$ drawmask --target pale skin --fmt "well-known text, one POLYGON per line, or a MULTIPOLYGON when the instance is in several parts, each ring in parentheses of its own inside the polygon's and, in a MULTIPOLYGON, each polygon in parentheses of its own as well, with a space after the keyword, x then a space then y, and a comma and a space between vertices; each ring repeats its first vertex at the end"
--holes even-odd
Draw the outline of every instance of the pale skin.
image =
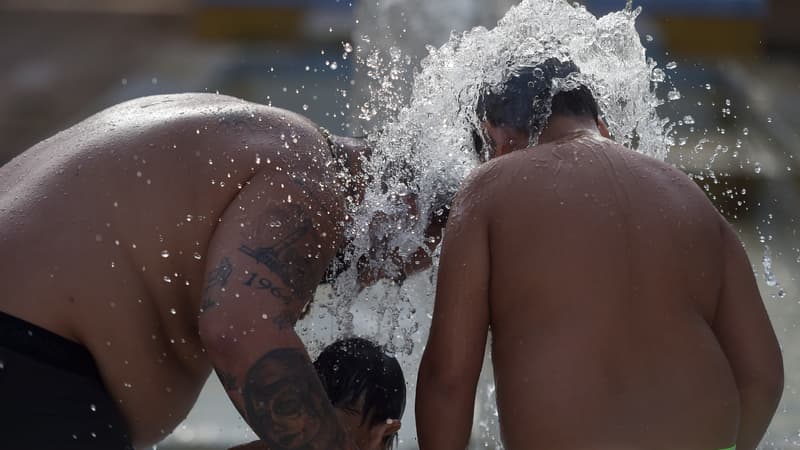
MULTIPOLYGON (((355 447, 324 392, 293 326, 341 243, 346 191, 330 150, 318 127, 298 114, 218 95, 186 94, 139 99, 113 107, 45 141, 0 168, 0 255, 14 255, 14 263, 2 266, 0 283, 4 288, 0 310, 84 345, 93 354, 106 386, 129 425, 135 447, 144 448, 164 438, 187 415, 211 371, 216 370, 236 408, 270 448, 342 449, 355 447)), ((348 149, 345 165, 352 170, 354 150, 348 149)))
POLYGON ((465 183, 456 200, 443 243, 432 328, 419 373, 416 414, 421 449, 464 449, 469 441, 475 392, 488 332, 492 330, 492 352, 503 441, 507 449, 654 449, 715 450, 737 445, 738 450, 755 450, 775 411, 784 385, 781 353, 745 253, 734 231, 690 179, 673 167, 622 148, 609 139, 602 121, 561 115, 551 119, 537 147, 526 149, 527 134, 488 126, 498 157, 477 169, 465 183))

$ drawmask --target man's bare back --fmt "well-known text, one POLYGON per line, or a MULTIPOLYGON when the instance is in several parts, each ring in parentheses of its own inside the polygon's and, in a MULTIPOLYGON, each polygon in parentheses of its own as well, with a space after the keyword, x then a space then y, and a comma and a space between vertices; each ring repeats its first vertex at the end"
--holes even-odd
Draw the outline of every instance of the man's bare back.
MULTIPOLYGON (((343 215, 340 191, 329 168, 333 163, 330 150, 316 126, 297 114, 221 96, 192 94, 140 99, 111 108, 43 142, 0 168, 0 252, 6 261, 0 273, 0 311, 39 326, 86 347, 95 359, 106 387, 126 418, 135 445, 151 444, 163 438, 186 416, 213 367, 199 335, 198 314, 215 306, 213 275, 224 266, 222 256, 209 262, 209 248, 217 245, 261 265, 270 256, 288 264, 293 287, 277 286, 275 279, 249 271, 250 287, 269 291, 272 295, 305 294, 316 286, 342 236, 336 224, 343 215), (305 220, 319 242, 313 249, 303 247, 309 239, 290 227, 300 219, 288 216, 294 211, 321 219, 305 220), (269 247, 249 241, 264 229, 273 232, 269 247), (270 205, 276 215, 254 215, 235 223, 232 219, 270 205), (252 183, 264 185, 243 203, 240 192, 252 183), (216 235, 240 228, 241 238, 220 237, 216 235)), ((292 317, 271 317, 285 327, 292 317)))
POLYGON ((417 393, 417 421, 421 448, 462 449, 468 441, 476 386, 489 327, 492 331, 492 356, 503 440, 508 449, 679 449, 684 450, 755 449, 776 410, 783 383, 781 354, 744 250, 733 231, 701 191, 686 175, 666 164, 614 144, 590 88, 582 85, 559 90, 559 83, 581 72, 574 63, 551 57, 537 65, 515 67, 500 84, 484 88, 477 107, 484 143, 492 160, 478 168, 462 186, 452 211, 442 249, 433 322, 420 370, 417 393), (540 145, 525 148, 534 134, 540 145))
MULTIPOLYGON (((483 165, 464 187, 448 227, 440 276, 440 293, 484 289, 471 282, 455 289, 448 270, 458 273, 461 279, 480 279, 471 271, 486 271, 488 305, 479 307, 462 297, 459 315, 475 314, 487 320, 492 332, 492 352, 503 441, 509 449, 659 449, 712 450, 731 447, 741 435, 740 420, 746 408, 737 385, 761 364, 767 375, 781 361, 776 342, 742 249, 733 232, 694 183, 677 169, 626 149, 594 133, 577 133, 555 142, 511 153, 483 165), (464 266, 446 266, 449 233, 457 234, 454 244, 482 246, 473 233, 485 232, 490 265, 466 255, 474 250, 452 251, 450 257, 464 266), (737 355, 742 334, 754 348, 772 350, 762 354, 737 355), (750 316, 729 312, 744 307, 750 316), (747 306, 726 304, 739 301, 748 302, 747 306)), ((465 348, 447 350, 455 355, 475 351, 476 342, 456 326, 452 342, 465 348)), ((452 321, 464 320, 472 327, 476 318, 456 317, 445 307, 452 321)))
POLYGON ((688 178, 675 169, 648 159, 599 137, 584 136, 511 154, 492 163, 485 173, 507 173, 513 166, 518 174, 492 184, 487 195, 511 200, 493 202, 489 227, 492 257, 490 303, 494 370, 504 439, 510 448, 645 448, 718 449, 730 446, 736 440, 739 412, 738 396, 734 376, 712 330, 723 276, 723 224, 713 206, 688 178))

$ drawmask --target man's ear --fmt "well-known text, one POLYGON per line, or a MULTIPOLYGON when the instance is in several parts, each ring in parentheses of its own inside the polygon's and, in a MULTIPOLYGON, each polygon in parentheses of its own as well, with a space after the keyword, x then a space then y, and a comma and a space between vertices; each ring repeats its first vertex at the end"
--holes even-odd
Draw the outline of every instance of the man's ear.
POLYGON ((387 420, 371 427, 370 434, 370 449, 379 449, 384 448, 382 444, 385 438, 397 433, 401 427, 401 421, 398 419, 387 419, 387 420))
POLYGON ((607 126, 604 120, 603 119, 598 117, 597 119, 597 123, 598 129, 601 135, 607 139, 611 139, 611 136, 607 126))

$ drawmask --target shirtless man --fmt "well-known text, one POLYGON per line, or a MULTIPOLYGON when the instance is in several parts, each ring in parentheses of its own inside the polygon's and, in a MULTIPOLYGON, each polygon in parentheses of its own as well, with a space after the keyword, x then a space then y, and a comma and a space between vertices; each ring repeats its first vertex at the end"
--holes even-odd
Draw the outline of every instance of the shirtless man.
POLYGON ((679 449, 683 450, 756 449, 776 409, 782 390, 783 375, 781 353, 745 253, 733 230, 688 176, 668 165, 614 144, 598 115, 597 104, 586 87, 554 96, 550 119, 533 104, 550 96, 552 80, 578 70, 573 64, 549 60, 537 68, 524 70, 484 96, 479 108, 496 157, 472 173, 457 197, 444 240, 432 327, 419 375, 416 412, 421 449, 465 449, 470 435, 475 391, 489 327, 492 331, 492 353, 502 436, 507 449, 679 449), (538 146, 526 149, 530 130, 542 131, 538 146), (508 111, 526 111, 525 117, 511 117, 508 111))
POLYGON ((216 370, 231 399, 258 436, 273 449, 335 449, 351 447, 293 325, 315 290, 341 243, 348 195, 359 197, 360 155, 357 141, 337 138, 336 146, 308 119, 290 112, 217 95, 189 94, 144 98, 112 107, 41 143, 0 168, 0 252, 4 261, 0 270, 0 424, 0 447, 11 449, 118 449, 150 446, 169 434, 191 409, 212 368, 216 370))

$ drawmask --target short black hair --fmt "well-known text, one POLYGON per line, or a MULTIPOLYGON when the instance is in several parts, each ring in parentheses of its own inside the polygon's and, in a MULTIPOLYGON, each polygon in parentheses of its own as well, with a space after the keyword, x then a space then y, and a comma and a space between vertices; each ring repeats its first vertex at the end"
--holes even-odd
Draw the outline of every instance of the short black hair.
MULTIPOLYGON (((496 126, 505 126, 528 132, 533 136, 538 135, 544 127, 549 116, 566 115, 599 117, 599 107, 590 90, 585 85, 578 85, 575 89, 558 91, 553 95, 553 80, 558 79, 565 79, 574 74, 580 73, 579 69, 572 61, 562 61, 556 58, 550 58, 539 64, 531 66, 519 66, 511 69, 503 81, 499 85, 481 87, 476 110, 479 121, 486 121, 496 126)), ((479 136, 474 135, 476 148, 480 151, 479 136)))
MULTIPOLYGON (((404 375, 397 359, 387 353, 385 349, 366 339, 360 338, 347 338, 335 342, 324 349, 313 364, 332 404, 338 408, 355 406, 363 396, 362 424, 369 419, 372 425, 391 419, 399 419, 405 410, 406 398, 406 387, 404 375)), ((385 438, 384 447, 389 448, 396 435, 385 438)))

